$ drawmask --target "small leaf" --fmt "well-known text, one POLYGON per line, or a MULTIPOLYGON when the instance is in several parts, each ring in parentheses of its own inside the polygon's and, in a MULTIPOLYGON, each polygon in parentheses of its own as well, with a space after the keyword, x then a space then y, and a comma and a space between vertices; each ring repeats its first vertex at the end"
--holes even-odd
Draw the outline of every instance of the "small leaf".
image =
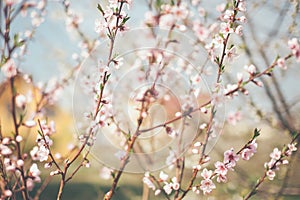
POLYGON ((43 136, 43 133, 39 130, 38 129, 38 134, 41 136, 43 136))
POLYGON ((254 139, 260 135, 260 130, 256 128, 255 127, 253 138, 251 139, 254 139))
POLYGON ((121 25, 123 25, 131 18, 127 16, 126 16, 125 17, 122 21, 121 25))
POLYGON ((14 36, 14 44, 18 43, 19 37, 18 33, 17 35, 16 33, 14 36))
POLYGON ((111 74, 108 74, 106 77, 106 81, 110 78, 111 74))
POLYGON ((294 131, 292 132, 291 133, 291 134, 294 140, 297 136, 298 137, 299 134, 295 131, 294 131))
POLYGON ((100 4, 99 5, 98 3, 97 8, 103 15, 104 11, 100 4))

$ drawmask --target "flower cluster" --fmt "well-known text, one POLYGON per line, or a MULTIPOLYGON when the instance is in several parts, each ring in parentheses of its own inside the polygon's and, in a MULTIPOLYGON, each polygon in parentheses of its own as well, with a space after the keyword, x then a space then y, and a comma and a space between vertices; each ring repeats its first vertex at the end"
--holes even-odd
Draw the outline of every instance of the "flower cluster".
POLYGON ((4 77, 11 78, 17 75, 17 68, 15 63, 13 59, 8 59, 10 60, 7 60, 3 66, 1 68, 2 73, 6 76, 4 77))
POLYGON ((288 160, 286 158, 292 154, 292 152, 296 151, 297 150, 296 143, 291 143, 286 146, 288 147, 284 147, 283 150, 279 150, 278 148, 274 148, 273 152, 270 155, 271 159, 270 161, 265 163, 264 166, 266 169, 266 176, 267 176, 269 180, 273 180, 276 175, 275 170, 279 170, 279 166, 282 164, 288 164, 288 160))
MULTIPOLYGON (((257 145, 256 140, 252 139, 249 143, 244 146, 237 154, 234 152, 233 148, 224 152, 224 157, 223 162, 219 161, 215 162, 214 167, 215 165, 215 170, 213 171, 206 168, 203 169, 201 173, 203 180, 201 180, 200 185, 193 186, 192 190, 197 194, 199 194, 201 189, 205 195, 209 194, 214 190, 212 189, 216 189, 216 186, 213 181, 214 177, 218 183, 224 182, 223 183, 227 182, 227 174, 229 170, 234 170, 235 165, 241 156, 243 160, 248 160, 256 153, 257 145)), ((197 169, 200 170, 201 166, 197 169)))
POLYGON ((171 191, 176 191, 180 189, 180 185, 176 177, 169 178, 169 175, 162 171, 161 171, 159 175, 159 179, 156 181, 157 183, 160 187, 157 189, 153 181, 154 177, 147 172, 145 174, 143 180, 144 184, 146 184, 148 188, 152 189, 153 190, 155 195, 159 195, 161 192, 162 189, 166 195, 169 195, 173 192, 171 191), (163 184, 163 186, 160 185, 163 184))
POLYGON ((40 169, 39 171, 38 167, 36 163, 33 163, 30 168, 28 173, 28 177, 26 181, 26 184, 29 190, 31 191, 33 189, 35 181, 37 183, 41 182, 40 173, 41 175, 40 169))
MULTIPOLYGON (((240 23, 246 23, 246 16, 237 17, 238 12, 245 12, 246 10, 245 1, 237 1, 237 4, 235 5, 233 10, 225 9, 226 5, 222 4, 217 7, 217 9, 221 14, 220 18, 221 22, 219 26, 215 24, 211 25, 210 29, 206 29, 202 26, 194 26, 194 30, 200 41, 203 41, 208 38, 209 34, 213 38, 210 43, 206 43, 205 47, 208 52, 210 57, 212 61, 214 61, 218 64, 220 64, 220 57, 217 55, 223 52, 221 50, 223 44, 228 42, 228 38, 230 34, 234 33, 241 36, 243 28, 240 23)), ((225 57, 228 62, 232 62, 234 58, 238 56, 236 46, 232 45, 225 50, 225 57)))
POLYGON ((128 30, 128 28, 125 24, 129 19, 128 15, 126 13, 122 8, 123 4, 126 4, 128 9, 132 3, 132 1, 130 0, 124 0, 120 1, 116 0, 109 0, 109 5, 105 8, 101 8, 103 7, 99 4, 98 3, 98 8, 102 15, 103 15, 103 19, 97 19, 95 22, 95 29, 96 33, 98 33, 100 37, 106 36, 106 34, 110 35, 110 37, 114 37, 115 31, 117 30, 124 31, 128 30))
POLYGON ((46 121, 41 121, 41 126, 42 130, 39 135, 38 135, 36 140, 37 144, 37 146, 34 146, 32 150, 31 149, 30 154, 33 160, 39 160, 40 162, 47 161, 50 152, 49 148, 53 145, 53 141, 50 138, 50 137, 54 132, 55 134, 55 125, 53 121, 52 120, 48 125, 46 121))
POLYGON ((172 5, 166 4, 164 4, 160 6, 160 12, 156 14, 152 12, 149 11, 145 13, 145 25, 152 27, 158 26, 162 28, 164 28, 171 29, 176 28, 181 31, 185 31, 186 27, 183 22, 189 17, 189 10, 186 3, 182 2, 179 4, 172 5))

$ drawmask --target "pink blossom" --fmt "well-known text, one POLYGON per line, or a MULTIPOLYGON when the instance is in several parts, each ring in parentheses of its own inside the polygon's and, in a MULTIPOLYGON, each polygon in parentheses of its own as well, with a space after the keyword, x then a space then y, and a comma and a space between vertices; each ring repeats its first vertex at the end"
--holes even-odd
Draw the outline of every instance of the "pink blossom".
MULTIPOLYGON (((238 94, 238 92, 236 91, 238 87, 238 85, 236 84, 227 84, 226 87, 226 89, 224 89, 224 93, 225 95, 231 92, 232 92, 234 93, 232 93, 228 96, 229 98, 233 96, 237 96, 238 94), (235 92, 233 92, 234 90, 235 92)), ((238 121, 240 116, 241 117, 240 113, 237 113, 236 118, 238 121)))
POLYGON ((107 167, 103 167, 100 172, 100 177, 103 179, 108 180, 112 177, 111 172, 112 174, 113 170, 107 167))
POLYGON ((18 94, 15 98, 16 106, 20 108, 24 109, 27 102, 27 100, 25 96, 21 94, 18 94))
POLYGON ((17 69, 15 63, 13 59, 8 59, 10 60, 7 60, 5 64, 1 67, 1 70, 3 73, 7 78, 11 78, 17 75, 17 69))
POLYGON ((287 67, 285 63, 285 59, 284 58, 280 58, 277 60, 277 64, 280 68, 285 69, 287 69, 287 67))
POLYGON ((35 163, 33 163, 30 168, 29 170, 29 174, 28 174, 34 181, 35 182, 40 182, 41 180, 39 176, 41 173, 41 172, 38 168, 37 164, 35 163))
POLYGON ((292 53, 295 57, 297 62, 300 62, 300 47, 299 42, 297 38, 292 38, 292 39, 288 41, 288 45, 289 47, 292 51, 292 53))
POLYGON ((36 122, 33 120, 28 120, 26 121, 25 121, 23 125, 29 128, 31 128, 35 126, 36 126, 36 122))
MULTIPOLYGON (((47 124, 47 121, 45 120, 43 120, 39 123, 41 123, 42 130, 44 134, 44 135, 49 136, 56 132, 55 126, 55 122, 53 120, 51 121, 47 124)), ((46 138, 48 138, 47 136, 46 138)))
POLYGON ((120 151, 122 150, 118 151, 114 154, 119 160, 124 160, 126 156, 126 152, 124 151, 120 151))
POLYGON ((269 180, 273 180, 276 175, 276 173, 272 170, 271 169, 267 171, 266 174, 269 180))
POLYGON ((223 43, 224 39, 219 35, 215 35, 212 41, 213 46, 216 48, 220 47, 223 43))
POLYGON ((118 0, 109 0, 109 7, 112 8, 117 8, 118 6, 118 0))
POLYGON ((209 31, 204 25, 197 21, 196 20, 193 24, 193 29, 195 33, 195 34, 200 41, 203 41, 208 38, 209 34, 209 31))
POLYGON ((23 139, 24 138, 20 135, 16 136, 16 139, 15 140, 20 143, 23 139))
POLYGON ((44 18, 41 17, 36 11, 32 11, 30 14, 32 26, 34 27, 38 27, 39 26, 44 22, 44 18))
POLYGON ((223 104, 225 100, 224 97, 220 91, 217 93, 213 93, 212 97, 212 101, 211 104, 215 106, 221 107, 223 104))
POLYGON ((297 150, 296 144, 294 143, 290 144, 288 144, 288 150, 284 153, 288 156, 290 156, 292 153, 293 152, 297 150))
POLYGON ((270 154, 270 157, 275 160, 279 160, 281 157, 281 152, 278 148, 274 148, 273 152, 270 154))
POLYGON ((251 151, 250 150, 246 148, 246 149, 243 150, 241 154, 242 158, 242 159, 247 160, 249 160, 252 155, 253 155, 251 151))
POLYGON ((239 156, 235 154, 233 148, 231 148, 231 149, 224 152, 224 160, 223 162, 228 165, 226 166, 229 168, 231 168, 235 166, 237 161, 239 160, 239 156))
POLYGON ((114 14, 112 9, 109 7, 107 7, 104 11, 104 18, 106 18, 107 20, 111 20, 110 19, 113 15, 114 14))
POLYGON ((246 10, 246 2, 244 1, 239 1, 238 10, 242 12, 245 12, 246 10))
POLYGON ((210 177, 211 177, 213 173, 212 170, 207 170, 205 167, 201 173, 201 176, 205 179, 210 179, 210 177))
POLYGON ((272 159, 270 161, 265 163, 264 166, 266 169, 277 168, 277 166, 275 166, 276 160, 272 159))
POLYGON ((162 181, 166 181, 168 179, 168 175, 162 171, 161 171, 159 175, 159 176, 162 181))
POLYGON ((227 177, 225 175, 219 174, 217 176, 217 182, 219 183, 223 182, 223 183, 227 182, 227 177))
POLYGON ((244 16, 242 16, 237 19, 238 20, 242 23, 246 23, 247 22, 247 18, 244 16))
POLYGON ((3 161, 6 171, 9 171, 14 172, 16 168, 16 166, 15 162, 13 162, 8 158, 5 157, 3 161))
POLYGON ((146 172, 143 178, 143 183, 147 185, 148 187, 149 188, 153 190, 153 192, 156 188, 152 181, 151 181, 149 177, 149 173, 147 172, 146 172))
POLYGON ((206 10, 202 7, 198 7, 198 12, 201 17, 205 17, 207 13, 206 14, 206 10))
POLYGON ((213 191, 212 190, 216 188, 215 184, 213 183, 211 179, 205 179, 201 181, 201 184, 200 188, 203 192, 205 195, 209 194, 213 191))
POLYGON ((177 182, 173 182, 172 187, 174 190, 179 190, 180 186, 181 185, 177 182))
POLYGON ((48 158, 49 152, 50 152, 48 148, 44 146, 40 146, 39 149, 38 154, 40 163, 41 162, 46 161, 48 158))
POLYGON ((159 27, 164 28, 170 28, 175 24, 176 20, 176 18, 171 14, 165 14, 161 16, 159 22, 159 27))
POLYGON ((46 161, 48 158, 49 153, 49 149, 48 149, 44 146, 39 146, 41 147, 34 146, 32 150, 31 149, 30 154, 33 160, 39 160, 41 162, 46 161))
POLYGON ((245 65, 244 67, 246 70, 250 75, 254 75, 256 72, 256 67, 252 64, 248 65, 245 65))
POLYGON ((159 189, 155 190, 154 196, 155 195, 156 196, 160 194, 162 192, 160 191, 162 190, 159 189))
POLYGON ((299 43, 297 38, 292 38, 292 39, 288 41, 288 45, 291 50, 295 50, 299 48, 299 43))
POLYGON ((107 23, 105 22, 100 21, 102 20, 96 19, 95 22, 95 32, 99 34, 103 34, 103 32, 106 28, 107 27, 107 23))
POLYGON ((226 35, 234 32, 233 27, 232 29, 230 23, 223 23, 225 22, 221 23, 220 28, 221 28, 220 33, 225 34, 226 35))
POLYGON ((34 183, 33 179, 29 178, 27 178, 26 181, 27 189, 30 191, 32 191, 34 187, 34 183))
POLYGON ((242 115, 241 112, 237 111, 235 112, 230 112, 228 115, 227 119, 228 123, 229 123, 235 126, 237 123, 238 122, 242 119, 242 115))
POLYGON ((173 17, 183 19, 187 18, 188 14, 189 14, 189 10, 187 8, 185 4, 181 3, 180 6, 173 6, 171 9, 171 13, 175 16, 173 17))
POLYGON ((252 150, 251 151, 251 152, 256 153, 257 147, 258 146, 255 139, 248 145, 248 149, 252 150))
POLYGON ((19 159, 19 161, 18 159, 16 163, 18 167, 20 167, 24 166, 24 161, 21 159, 19 159))
POLYGON ((0 145, 1 155, 6 156, 8 156, 12 154, 13 152, 8 146, 1 144, 0 145))
POLYGON ((158 18, 157 16, 152 13, 154 12, 148 11, 147 11, 144 16, 145 20, 144 21, 145 25, 152 27, 157 26, 158 24, 158 18))
POLYGON ((214 172, 221 175, 225 176, 227 174, 228 170, 226 166, 223 162, 217 161, 215 164, 216 169, 215 170, 214 172))
POLYGON ((252 143, 247 146, 248 147, 244 149, 241 153, 242 159, 247 160, 249 160, 254 154, 255 152, 256 154, 257 144, 254 139, 252 142, 252 143))
POLYGON ((46 146, 46 143, 48 146, 52 146, 53 144, 53 142, 48 135, 47 135, 43 137, 40 135, 38 135, 36 141, 38 145, 38 146, 42 147, 40 146, 46 146))
POLYGON ((11 138, 10 137, 6 137, 2 139, 2 144, 6 145, 10 144, 11 138))
POLYGON ((172 190, 172 184, 166 183, 168 184, 165 184, 163 188, 166 194, 169 194, 167 195, 171 194, 172 190))
POLYGON ((287 160, 282 160, 282 162, 281 163, 285 165, 286 165, 290 162, 287 160))
POLYGON ((244 35, 243 34, 243 27, 240 25, 238 25, 235 29, 235 33, 240 36, 244 35))
POLYGON ((234 12, 233 10, 226 10, 224 15, 223 18, 225 20, 232 21, 233 20, 234 12))
POLYGON ((227 4, 224 3, 220 4, 216 6, 216 10, 221 13, 225 11, 226 5, 227 4))
POLYGON ((238 56, 235 45, 234 47, 231 48, 226 50, 226 57, 228 61, 228 62, 232 62, 234 58, 235 58, 238 56))

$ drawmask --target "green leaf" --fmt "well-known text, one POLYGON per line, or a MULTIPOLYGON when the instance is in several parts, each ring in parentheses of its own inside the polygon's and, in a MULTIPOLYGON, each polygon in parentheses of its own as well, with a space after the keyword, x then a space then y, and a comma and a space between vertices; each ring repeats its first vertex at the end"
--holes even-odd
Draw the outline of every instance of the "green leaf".
POLYGON ((219 63, 219 57, 218 55, 215 59, 215 61, 218 65, 219 63))
POLYGON ((220 71, 223 73, 225 69, 225 65, 223 65, 220 67, 220 71))
POLYGON ((127 17, 126 15, 122 21, 121 25, 124 25, 130 18, 127 14, 127 17))
POLYGON ((14 46, 19 47, 23 45, 24 45, 25 41, 26 40, 20 40, 19 35, 17 34, 15 34, 14 37, 13 41, 14 39, 14 46))
POLYGON ((251 139, 254 139, 260 135, 260 130, 256 128, 255 127, 253 138, 251 139))
POLYGON ((112 171, 111 174, 112 178, 114 179, 116 175, 114 171, 112 171))
POLYGON ((41 136, 43 136, 43 133, 39 130, 38 129, 38 134, 41 136))
POLYGON ((101 13, 102 15, 104 12, 104 11, 100 4, 99 5, 98 3, 97 8, 101 13))
POLYGON ((292 138, 295 139, 297 137, 298 133, 296 131, 292 131, 294 132, 291 132, 292 138))
POLYGON ((164 3, 160 0, 156 0, 155 5, 155 6, 159 11, 161 9, 161 5, 164 3))
POLYGON ((17 35, 16 33, 14 36, 14 44, 18 43, 19 37, 18 33, 17 35))

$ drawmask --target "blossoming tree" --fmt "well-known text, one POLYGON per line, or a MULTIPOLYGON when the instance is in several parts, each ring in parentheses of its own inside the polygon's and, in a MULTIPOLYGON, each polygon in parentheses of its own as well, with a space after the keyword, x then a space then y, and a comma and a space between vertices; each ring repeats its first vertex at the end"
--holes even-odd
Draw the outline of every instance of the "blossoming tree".
MULTIPOLYGON (((94 39, 89 35, 82 16, 71 8, 78 2, 41 0, 31 1, 4 0, 0 2, 1 71, 2 75, 0 94, 1 101, 0 130, 0 147, 1 199, 38 199, 54 176, 59 178, 57 199, 64 199, 64 189, 83 168, 90 168, 95 163, 101 163, 101 177, 110 180, 110 187, 101 198, 108 200, 118 194, 117 187, 123 188, 119 181, 126 175, 139 177, 139 184, 144 183, 142 199, 197 199, 204 195, 216 196, 218 188, 230 188, 233 173, 244 180, 249 179, 249 184, 236 186, 235 194, 227 192, 226 198, 249 199, 255 195, 265 195, 259 190, 268 180, 274 180, 282 167, 296 161, 295 154, 299 140, 299 125, 297 121, 297 100, 287 98, 285 77, 280 75, 295 70, 294 66, 300 62, 300 46, 298 37, 299 1, 286 1, 281 9, 271 3, 256 1, 236 0, 221 1, 216 4, 216 9, 212 9, 210 1, 190 0, 148 0, 144 1, 114 0, 95 2, 94 9, 98 15, 94 27, 87 28, 97 33, 94 39), (47 13, 53 12, 48 7, 50 3, 60 4, 64 14, 67 30, 79 40, 80 53, 72 54, 74 66, 65 74, 42 84, 22 67, 23 60, 31 56, 28 52, 42 23, 47 21, 47 13), (73 103, 73 116, 75 123, 75 143, 67 146, 67 154, 55 146, 58 139, 53 135, 64 136, 50 116, 60 104, 59 97, 70 90, 70 86, 74 87, 73 98, 67 101, 73 103), (280 143, 281 147, 276 147, 262 160, 267 160, 259 172, 260 177, 253 173, 253 156, 260 153, 260 137, 269 133, 262 127, 270 127, 286 137, 280 143), (265 26, 264 20, 259 22, 253 15, 258 8, 270 7, 280 11, 266 38, 261 36, 259 26, 265 26), (137 25, 133 16, 135 7, 146 9, 141 25, 137 25), (230 138, 232 132, 245 132, 248 139, 236 134, 232 141, 218 142, 218 138, 230 138), (18 20, 31 22, 30 29, 17 31, 18 20), (289 24, 289 30, 283 30, 282 25, 289 24), (237 167, 244 162, 243 172, 237 167), (289 20, 285 21, 281 19, 288 16, 289 20), (253 124, 253 118, 259 119, 253 124)), ((277 198, 282 196, 290 176, 287 169, 277 195, 273 195, 277 198)), ((268 139, 266 144, 273 145, 272 139, 268 139)))

